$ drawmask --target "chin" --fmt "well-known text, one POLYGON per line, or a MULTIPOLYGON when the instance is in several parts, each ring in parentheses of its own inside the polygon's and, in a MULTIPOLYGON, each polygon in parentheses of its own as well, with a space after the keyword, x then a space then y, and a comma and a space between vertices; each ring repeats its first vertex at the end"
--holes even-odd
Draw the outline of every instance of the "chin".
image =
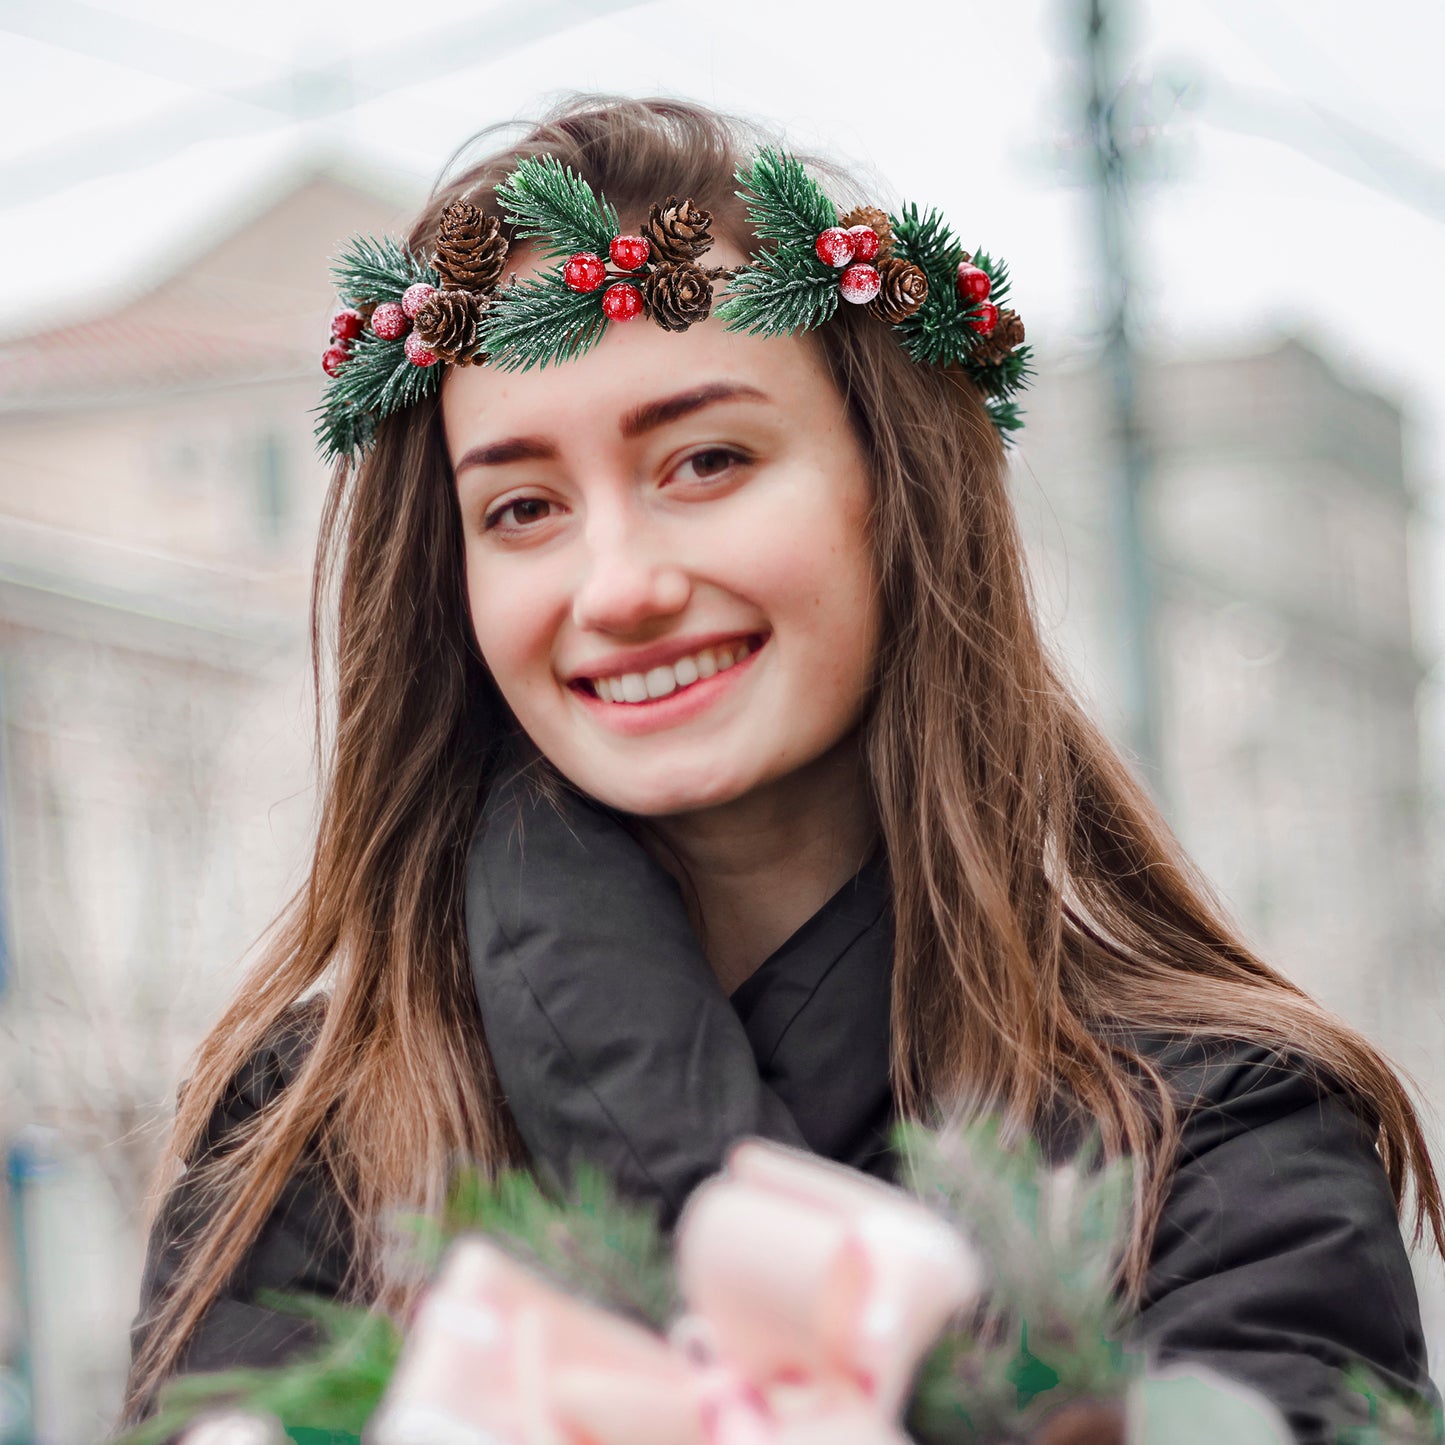
POLYGON ((702 777, 689 770, 663 769, 655 776, 638 775, 636 771, 625 777, 608 770, 588 769, 581 775, 567 774, 573 783, 604 806, 639 817, 662 817, 699 811, 731 802, 747 793, 759 780, 741 778, 722 773, 714 762, 702 777))

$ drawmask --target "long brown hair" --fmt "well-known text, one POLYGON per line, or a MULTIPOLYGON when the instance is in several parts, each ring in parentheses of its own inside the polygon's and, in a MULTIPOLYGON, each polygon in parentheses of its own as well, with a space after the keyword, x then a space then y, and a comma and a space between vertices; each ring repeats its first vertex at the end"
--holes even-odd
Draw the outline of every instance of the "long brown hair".
MULTIPOLYGON (((847 402, 876 484, 872 526, 886 623, 865 747, 895 894, 892 1085, 901 1117, 926 1117, 939 1102, 968 1096, 1032 1128, 1063 1096, 1097 1120, 1107 1150, 1136 1159, 1136 1210, 1119 1281, 1137 1299, 1179 1138, 1179 1114, 1163 1076, 1128 1044, 1132 1029, 1249 1039, 1282 1049, 1338 1082, 1379 1119, 1378 1147, 1399 1207, 1414 1177, 1416 1242, 1426 1225, 1445 1244, 1440 1192, 1410 1098, 1379 1053, 1254 955, 1113 745, 1082 710, 1036 624, 1002 448, 975 392, 960 376, 911 364, 886 329, 854 307, 813 336, 847 402)), ((384 1295, 378 1221, 391 1206, 435 1207, 459 1155, 496 1169, 523 1156, 488 1058, 469 970, 461 901, 467 845, 499 750, 516 729, 476 650, 465 599, 460 518, 435 404, 386 422, 364 463, 337 471, 322 515, 311 619, 323 801, 309 878, 281 915, 252 974, 201 1046, 174 1125, 169 1164, 194 1159, 229 1081, 305 997, 327 992, 301 1072, 238 1143, 206 1166, 214 1213, 148 1331, 128 1383, 127 1414, 141 1412, 207 1307, 243 1258, 307 1145, 319 1147, 357 1241, 352 1289, 366 1299, 384 1295), (335 736, 322 738, 332 698, 335 736)), ((490 210, 498 182, 522 155, 553 154, 639 221, 655 198, 691 195, 714 212, 717 230, 745 247, 750 238, 733 189, 737 162, 767 137, 746 123, 685 102, 586 96, 564 102, 520 140, 465 168, 431 197, 409 239, 425 250, 442 207, 464 194, 490 210)), ((838 201, 873 200, 824 167, 838 201)))

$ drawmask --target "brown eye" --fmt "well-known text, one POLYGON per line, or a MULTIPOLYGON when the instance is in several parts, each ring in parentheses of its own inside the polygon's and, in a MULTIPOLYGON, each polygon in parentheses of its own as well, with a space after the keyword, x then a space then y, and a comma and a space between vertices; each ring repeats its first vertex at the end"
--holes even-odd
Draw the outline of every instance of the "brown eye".
POLYGON ((729 448, 710 448, 690 455, 680 464, 679 471, 686 480, 685 469, 692 468, 692 479, 704 481, 713 480, 725 474, 736 465, 746 462, 747 458, 740 453, 729 448))
POLYGON ((485 520, 485 529, 490 530, 498 525, 509 513, 513 514, 513 526, 522 526, 545 519, 550 503, 541 498, 521 498, 512 501, 498 508, 489 514, 485 520))

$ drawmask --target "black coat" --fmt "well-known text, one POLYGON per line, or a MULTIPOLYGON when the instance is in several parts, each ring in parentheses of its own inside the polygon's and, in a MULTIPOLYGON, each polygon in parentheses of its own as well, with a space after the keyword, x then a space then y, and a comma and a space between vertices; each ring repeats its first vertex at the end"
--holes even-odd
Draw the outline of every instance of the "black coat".
MULTIPOLYGON (((891 1178, 886 1142, 893 1118, 887 1072, 892 931, 885 863, 876 856, 728 998, 717 985, 692 932, 676 886, 603 810, 573 804, 566 820, 511 793, 498 793, 482 819, 468 868, 467 926, 489 1048, 534 1166, 559 1175, 579 1156, 602 1166, 628 1196, 653 1200, 670 1224, 692 1187, 716 1170, 734 1139, 758 1133, 891 1178)), ((1280 1405, 1302 1443, 1324 1442, 1339 1367, 1360 1358, 1398 1386, 1431 1394, 1414 1284, 1368 1114, 1263 1047, 1157 1036, 1135 1041, 1163 1068, 1187 1114, 1183 1145, 1153 1255, 1138 1334, 1160 1361, 1187 1357, 1255 1386, 1280 1405)), ((308 1327, 255 1303, 258 1289, 340 1291, 350 1247, 321 1170, 309 1159, 284 1192, 237 1278, 206 1316, 188 1348, 185 1369, 284 1361, 312 1341, 308 1327)), ((216 1111, 205 1148, 222 1149, 231 1130, 278 1095, 298 1069, 305 1048, 295 1030, 285 1031, 244 1070, 216 1111)), ((205 1211, 182 1178, 153 1231, 134 1336, 138 1344, 205 1211)))

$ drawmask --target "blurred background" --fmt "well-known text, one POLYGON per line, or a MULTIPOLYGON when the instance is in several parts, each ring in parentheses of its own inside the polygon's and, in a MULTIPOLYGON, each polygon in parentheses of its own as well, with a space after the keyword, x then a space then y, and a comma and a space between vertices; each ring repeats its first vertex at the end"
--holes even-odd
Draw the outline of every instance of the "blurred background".
MULTIPOLYGON (((118 1401, 142 1255, 147 1180, 187 1058, 266 924, 301 878, 314 805, 305 609, 323 474, 309 438, 330 308, 327 257, 352 232, 400 229, 454 149, 482 126, 530 114, 562 88, 681 95, 774 119, 797 148, 822 148, 877 179, 879 202, 938 204, 969 243, 1008 258, 1040 369, 1012 479, 1034 558, 1041 613, 1104 722, 1133 755, 1185 841, 1266 957, 1373 1037, 1414 1077, 1438 1142, 1445 1073, 1441 964, 1445 957, 1445 284, 1445 108, 1438 76, 1445 11, 1422 0, 1202 0, 918 0, 906 7, 666 0, 432 0, 420 10, 374 0, 252 0, 244 8, 163 0, 0 0, 0 959, 0 1441, 76 1445, 101 1438, 118 1401)), ((1445 1286, 1423 1259, 1419 1279, 1434 1350, 1445 1344, 1445 1286)))

